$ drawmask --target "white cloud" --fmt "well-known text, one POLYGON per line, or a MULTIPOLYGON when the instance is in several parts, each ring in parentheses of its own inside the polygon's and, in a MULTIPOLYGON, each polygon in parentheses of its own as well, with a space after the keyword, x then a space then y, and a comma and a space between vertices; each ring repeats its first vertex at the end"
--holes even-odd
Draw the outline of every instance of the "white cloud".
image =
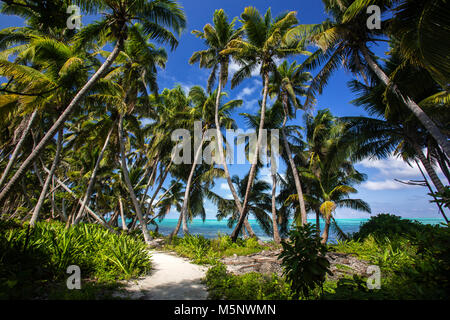
POLYGON ((393 180, 392 180, 386 179, 388 180, 380 181, 368 181, 362 184, 362 188, 363 187, 367 189, 376 191, 381 190, 394 190, 401 189, 406 187, 406 185, 400 183, 393 180))
POLYGON ((228 183, 221 183, 220 185, 220 189, 225 190, 229 190, 229 188, 228 183))
POLYGON ((421 174, 419 170, 415 165, 411 167, 405 162, 401 159, 392 157, 386 158, 388 159, 378 160, 366 159, 359 163, 366 168, 370 168, 378 170, 380 175, 384 177, 399 178, 408 178, 412 179, 417 177, 421 177, 421 174))
POLYGON ((256 88, 257 87, 246 87, 238 94, 237 99, 243 99, 244 97, 252 95, 255 92, 256 88))

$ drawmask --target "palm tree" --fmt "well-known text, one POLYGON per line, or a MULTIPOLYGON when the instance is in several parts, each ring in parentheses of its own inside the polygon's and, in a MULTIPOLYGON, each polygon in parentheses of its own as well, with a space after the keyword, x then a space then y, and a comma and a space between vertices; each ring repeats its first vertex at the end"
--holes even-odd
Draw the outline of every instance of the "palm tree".
MULTIPOLYGON (((450 144, 447 138, 441 131, 436 124, 418 105, 411 97, 403 93, 378 64, 367 46, 368 43, 380 41, 383 34, 383 30, 365 28, 367 19, 366 13, 360 10, 350 16, 345 16, 348 8, 357 2, 361 5, 362 1, 348 0, 323 0, 326 11, 331 15, 332 21, 328 20, 318 27, 311 37, 320 48, 305 64, 313 68, 317 67, 318 62, 325 61, 324 65, 312 82, 309 91, 310 98, 317 91, 321 92, 333 72, 342 64, 350 71, 355 74, 360 74, 366 79, 367 72, 365 68, 369 68, 409 109, 438 143, 446 154, 450 156, 450 144)), ((383 9, 389 7, 393 1, 376 1, 383 9)), ((368 3, 364 1, 364 8, 368 3)))
POLYGON ((201 67, 211 68, 212 69, 208 82, 208 93, 214 85, 218 68, 219 70, 219 82, 217 90, 217 94, 215 104, 215 125, 217 133, 218 146, 220 161, 224 169, 227 182, 236 204, 237 208, 242 212, 242 205, 232 182, 223 148, 223 136, 221 130, 221 124, 219 116, 219 111, 223 89, 228 81, 228 70, 230 59, 230 54, 223 54, 224 50, 229 47, 232 41, 240 39, 243 33, 242 28, 235 30, 235 19, 229 24, 228 18, 224 10, 220 9, 215 11, 213 18, 214 26, 207 24, 202 31, 194 30, 192 33, 198 37, 205 40, 206 50, 195 52, 188 62, 192 64, 199 62, 201 67))
MULTIPOLYGON (((399 50, 403 59, 414 65, 419 66, 428 70, 435 80, 444 89, 448 91, 448 85, 450 77, 450 65, 447 58, 448 51, 450 47, 450 43, 447 37, 440 36, 450 31, 450 27, 447 18, 450 14, 450 9, 446 1, 424 0, 411 0, 407 1, 389 0, 378 0, 371 3, 373 4, 390 6, 393 15, 387 30, 389 36, 400 40, 399 45, 399 50)), ((354 1, 347 9, 344 15, 344 21, 348 21, 352 19, 361 12, 366 11, 366 3, 363 1, 354 1)))
POLYGON ((170 213, 170 209, 171 210, 173 206, 180 214, 177 226, 178 231, 182 222, 182 217, 181 212, 183 200, 184 192, 182 183, 176 180, 172 180, 168 189, 161 189, 165 192, 167 192, 166 196, 161 200, 157 206, 158 210, 158 215, 152 219, 158 218, 161 222, 166 215, 170 213))
POLYGON ((273 97, 277 95, 278 101, 282 102, 283 106, 284 118, 281 129, 283 138, 284 148, 287 155, 290 167, 292 171, 299 202, 299 206, 301 214, 301 225, 305 224, 307 221, 307 217, 302 188, 297 168, 294 161, 286 134, 286 126, 288 118, 295 117, 295 112, 292 107, 299 108, 301 105, 297 97, 306 94, 306 83, 311 80, 311 74, 302 71, 301 66, 294 62, 289 65, 286 60, 278 68, 276 73, 274 73, 270 78, 269 94, 273 97))
MULTIPOLYGON (((129 37, 125 42, 123 51, 117 60, 122 63, 106 75, 104 79, 109 79, 113 78, 117 75, 123 74, 126 83, 126 87, 131 91, 140 89, 143 94, 142 98, 146 96, 147 92, 146 87, 149 86, 152 91, 157 92, 158 88, 156 81, 156 66, 164 67, 167 59, 167 55, 164 49, 156 49, 149 41, 151 37, 143 34, 142 26, 135 25, 129 28, 129 37)), ((104 144, 92 173, 84 199, 76 218, 75 225, 82 216, 84 212, 84 207, 91 194, 97 172, 105 151, 109 143, 110 138, 116 123, 112 123, 104 144)), ((95 98, 109 100, 107 95, 101 93, 92 96, 95 98)))
POLYGON ((141 23, 146 34, 151 35, 152 40, 170 44, 173 50, 178 43, 174 35, 168 30, 164 26, 174 29, 179 34, 184 28, 186 24, 185 16, 181 8, 178 3, 171 0, 155 0, 151 1, 139 0, 127 0, 119 2, 113 1, 91 1, 79 0, 74 2, 90 12, 94 13, 98 10, 105 12, 110 11, 103 20, 90 24, 79 32, 75 41, 76 47, 81 47, 87 43, 90 43, 100 35, 100 42, 107 41, 114 41, 115 45, 112 51, 100 67, 82 88, 78 92, 57 120, 27 158, 21 165, 14 175, 0 193, 0 201, 1 203, 13 185, 17 182, 24 172, 63 125, 75 108, 87 93, 102 76, 112 65, 114 61, 118 56, 128 35, 129 25, 135 21, 141 23))
MULTIPOLYGON (((322 243, 327 243, 328 239, 330 226, 332 221, 337 226, 332 213, 339 207, 345 207, 364 212, 371 213, 370 206, 364 201, 360 199, 350 199, 348 194, 357 193, 357 191, 352 185, 362 183, 367 177, 355 170, 349 162, 343 163, 339 171, 335 170, 321 171, 320 175, 304 172, 302 174, 309 182, 316 185, 312 188, 313 192, 305 196, 306 200, 309 204, 316 212, 321 214, 325 221, 325 227, 322 236, 322 243)), ((321 169, 325 169, 326 165, 320 164, 321 169)), ((341 236, 345 236, 341 231, 341 236)))
MULTIPOLYGON (((368 204, 360 199, 350 199, 349 194, 357 192, 353 185, 363 182, 367 177, 355 170, 350 160, 352 155, 354 142, 349 138, 346 125, 336 120, 328 110, 320 110, 316 116, 308 115, 305 116, 306 124, 307 151, 308 159, 308 166, 302 170, 301 174, 308 182, 307 193, 305 197, 310 209, 315 212, 317 216, 322 215, 325 220, 325 228, 322 237, 322 242, 326 243, 328 239, 330 225, 332 221, 336 224, 332 215, 337 207, 348 207, 358 211, 370 212, 370 208, 368 204)), ((289 200, 294 201, 297 196, 296 194, 289 200)))
MULTIPOLYGON (((189 93, 189 97, 194 105, 192 112, 194 121, 201 120, 201 132, 202 136, 198 146, 197 150, 194 150, 194 161, 191 168, 189 176, 186 183, 186 187, 184 201, 181 213, 183 217, 183 231, 186 235, 188 233, 187 222, 188 201, 190 200, 189 195, 191 191, 191 186, 196 168, 202 154, 203 146, 206 136, 206 131, 214 126, 215 121, 212 118, 212 110, 214 109, 217 93, 215 92, 208 96, 200 86, 194 86, 189 93)), ((233 127, 234 123, 230 116, 231 111, 236 107, 242 104, 242 100, 233 100, 219 107, 218 115, 222 118, 222 123, 224 127, 229 128, 233 127)), ((227 93, 222 93, 223 97, 227 93)))
MULTIPOLYGON (((267 150, 270 154, 270 165, 272 184, 272 200, 271 207, 272 217, 273 235, 275 243, 280 243, 281 239, 277 223, 278 219, 276 204, 276 189, 278 181, 277 177, 278 171, 278 161, 276 158, 281 152, 277 150, 277 146, 271 143, 267 145, 267 150)), ((282 112, 283 106, 278 101, 270 108, 266 109, 265 122, 264 127, 270 132, 267 137, 268 141, 272 141, 272 139, 278 139, 278 136, 272 136, 273 132, 272 130, 280 128, 282 124, 282 112)), ((246 113, 241 113, 244 117, 248 127, 254 129, 258 127, 261 115, 260 114, 254 115, 246 113)), ((247 143, 246 148, 250 148, 249 143, 247 143)))
MULTIPOLYGON (((351 81, 350 86, 358 96, 353 102, 356 106, 363 106, 372 117, 344 117, 340 119, 348 123, 350 132, 354 137, 358 137, 357 146, 353 159, 358 161, 368 157, 375 158, 385 158, 392 154, 401 157, 408 163, 417 159, 421 162, 439 193, 445 190, 444 185, 437 175, 433 166, 434 162, 438 162, 445 173, 448 169, 446 156, 438 152, 439 148, 431 136, 395 95, 389 94, 381 81, 375 79, 373 86, 369 87, 357 81, 351 81), (424 147, 428 147, 428 157, 423 152, 424 147)), ((406 92, 414 98, 418 100, 425 110, 432 114, 440 117, 440 122, 446 124, 449 120, 444 111, 446 104, 436 103, 434 97, 441 92, 432 77, 422 69, 410 66, 404 65, 401 71, 397 71, 399 62, 395 55, 387 61, 386 70, 396 74, 397 82, 402 91, 406 92)))
POLYGON ((259 150, 261 146, 263 134, 269 83, 269 77, 271 73, 276 71, 276 59, 282 59, 291 55, 307 53, 301 47, 298 40, 290 41, 287 36, 297 23, 296 12, 291 12, 285 13, 273 19, 270 8, 263 17, 255 7, 246 7, 241 16, 246 37, 246 40, 235 39, 231 41, 227 49, 223 50, 222 54, 226 55, 230 54, 242 65, 241 69, 234 74, 232 81, 232 87, 234 87, 243 81, 247 77, 251 75, 252 71, 259 67, 263 83, 263 94, 260 114, 261 114, 254 162, 251 167, 249 174, 248 184, 239 220, 231 236, 235 242, 246 218, 247 212, 247 204, 255 176, 259 150))
MULTIPOLYGON (((256 219, 257 222, 265 233, 270 236, 273 236, 273 231, 272 220, 269 213, 271 210, 271 197, 268 193, 270 186, 267 182, 256 178, 252 192, 249 198, 249 215, 253 215, 256 219)), ((220 220, 224 219, 228 217, 228 227, 232 228, 236 223, 240 217, 240 213, 235 205, 233 200, 226 199, 209 190, 208 193, 208 197, 217 207, 218 211, 217 218, 220 220)), ((235 174, 232 179, 238 191, 241 201, 244 198, 247 184, 248 175, 241 179, 235 174)))

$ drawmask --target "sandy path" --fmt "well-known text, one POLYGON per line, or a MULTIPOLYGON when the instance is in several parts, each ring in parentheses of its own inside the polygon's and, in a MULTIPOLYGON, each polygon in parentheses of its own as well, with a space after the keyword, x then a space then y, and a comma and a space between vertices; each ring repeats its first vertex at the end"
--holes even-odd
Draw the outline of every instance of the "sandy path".
POLYGON ((144 300, 205 300, 207 297, 207 291, 205 286, 201 283, 201 279, 204 278, 207 268, 190 263, 188 260, 168 253, 152 251, 151 253, 152 269, 151 274, 146 277, 131 281, 125 286, 125 292, 116 295, 117 297, 124 298, 144 300))

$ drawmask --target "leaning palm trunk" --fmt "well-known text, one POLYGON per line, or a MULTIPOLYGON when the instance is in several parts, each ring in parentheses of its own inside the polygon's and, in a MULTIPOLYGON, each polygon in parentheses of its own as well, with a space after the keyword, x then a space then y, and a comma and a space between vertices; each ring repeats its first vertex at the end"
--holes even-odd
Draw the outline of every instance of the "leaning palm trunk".
POLYGON ((189 232, 187 224, 188 209, 189 197, 192 183, 196 167, 202 152, 202 147, 204 142, 205 136, 206 135, 202 133, 202 138, 198 148, 196 151, 194 158, 194 162, 191 168, 190 174, 186 183, 186 187, 184 195, 183 204, 181 212, 182 221, 183 225, 183 232, 186 236, 189 232))
POLYGON ((0 188, 2 187, 16 160, 29 132, 36 117, 38 113, 36 109, 32 114, 29 120, 28 121, 27 125, 22 134, 20 139, 15 148, 2 175, 0 179, 0 188))
POLYGON ((62 147, 63 135, 63 129, 61 129, 58 134, 57 145, 56 153, 49 173, 46 179, 39 198, 37 203, 35 207, 31 218, 30 225, 32 227, 34 227, 43 204, 50 184, 53 179, 55 171, 59 163, 60 155, 62 147))
POLYGON ((181 212, 176 226, 172 233, 171 233, 169 238, 171 242, 171 240, 172 240, 174 236, 178 235, 179 231, 180 230, 183 218, 182 214, 181 212))
POLYGON ((78 224, 79 222, 82 218, 84 214, 86 205, 91 196, 98 170, 99 170, 100 164, 109 143, 113 130, 114 127, 111 127, 111 128, 104 143, 103 147, 99 155, 97 160, 93 171, 89 181, 87 190, 81 206, 77 215, 74 221, 74 225, 78 224))
POLYGON ((272 214, 273 234, 274 242, 278 244, 282 241, 281 240, 279 232, 277 220, 276 203, 276 186, 277 182, 275 174, 272 174, 272 214))
POLYGON ((237 239, 240 231, 247 215, 248 207, 248 202, 250 194, 253 184, 256 173, 259 152, 262 141, 264 127, 266 108, 267 98, 268 94, 269 76, 268 72, 266 70, 263 77, 264 81, 264 86, 263 99, 261 108, 261 112, 259 129, 256 148, 254 158, 249 174, 248 182, 243 205, 239 220, 236 226, 231 235, 232 240, 234 243, 237 239))
POLYGON ((413 146, 415 150, 417 155, 431 179, 434 185, 438 191, 442 193, 445 192, 445 188, 443 184, 439 178, 436 172, 432 166, 430 162, 425 156, 422 151, 420 147, 417 143, 413 142, 413 146))
MULTIPOLYGON (((146 213, 146 217, 148 218, 153 209, 153 203, 157 195, 161 189, 166 179, 172 165, 173 161, 173 157, 172 157, 170 162, 165 169, 165 170, 162 177, 161 178, 159 183, 158 186, 149 202, 149 204, 146 213)), ((165 195, 167 192, 166 190, 166 192, 165 195)))
POLYGON ((441 133, 440 129, 436 125, 420 107, 408 96, 404 96, 396 85, 391 83, 390 79, 378 65, 371 57, 366 46, 362 46, 361 50, 365 59, 372 70, 377 76, 408 108, 419 120, 426 129, 433 137, 436 141, 443 149, 447 156, 450 156, 450 144, 446 136, 441 133))
POLYGON ((136 211, 136 216, 139 221, 142 232, 144 237, 144 241, 148 244, 152 240, 143 217, 140 205, 138 201, 132 185, 130 180, 127 166, 126 162, 124 141, 123 132, 123 115, 121 115, 119 121, 119 140, 121 157, 121 165, 125 182, 132 201, 136 211))
MULTIPOLYGON (((147 194, 150 188, 153 184, 154 182, 154 178, 156 174, 157 169, 159 160, 159 156, 158 155, 152 164, 152 166, 151 164, 152 169, 151 173, 147 182, 146 188, 144 192, 143 196, 140 203, 141 207, 143 207, 145 202, 147 198, 147 194)), ((148 174, 148 169, 149 169, 148 167, 144 175, 144 176, 141 181, 143 181, 148 174)))
POLYGON ((3 201, 15 183, 21 178, 25 171, 33 162, 37 158, 40 153, 51 141, 55 135, 60 129, 82 99, 101 77, 106 70, 109 69, 112 64, 119 54, 123 45, 123 39, 119 38, 113 50, 98 70, 76 95, 64 111, 27 158, 21 165, 9 182, 8 182, 0 193, 0 204, 3 201))
POLYGON ((282 129, 283 140, 285 148, 293 175, 296 189, 298 197, 301 216, 301 221, 302 225, 307 224, 307 216, 305 204, 303 196, 303 193, 300 180, 298 171, 294 161, 292 155, 285 131, 285 127, 287 122, 287 116, 288 114, 286 98, 285 96, 283 100, 284 112, 285 114, 282 129))
MULTIPOLYGON (((113 233, 117 234, 117 232, 109 226, 103 218, 95 213, 93 210, 88 207, 86 207, 86 211, 100 224, 106 228, 113 233)), ((69 187, 56 177, 55 178, 55 182, 59 185, 66 191, 81 205, 81 201, 69 187)), ((70 222, 75 213, 76 207, 75 205, 73 211, 68 218, 68 222, 66 225, 66 229, 70 226, 70 222)), ((46 167, 42 168, 49 174, 50 174, 50 169, 49 171, 46 167)))

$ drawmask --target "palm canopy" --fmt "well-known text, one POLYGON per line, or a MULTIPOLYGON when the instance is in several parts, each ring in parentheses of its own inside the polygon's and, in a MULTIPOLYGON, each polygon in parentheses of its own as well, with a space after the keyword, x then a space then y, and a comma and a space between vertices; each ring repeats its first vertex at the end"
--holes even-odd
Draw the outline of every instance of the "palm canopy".
MULTIPOLYGON (((209 94, 200 86, 193 86, 189 92, 189 97, 193 105, 193 109, 192 111, 194 118, 200 120, 204 123, 204 127, 212 128, 215 127, 215 114, 216 100, 218 89, 209 94)), ((243 100, 231 100, 225 103, 223 101, 224 97, 228 97, 226 92, 222 92, 219 98, 219 108, 218 113, 220 126, 227 129, 231 129, 236 127, 235 122, 231 115, 232 111, 243 104, 243 100)))
POLYGON ((286 60, 277 67, 277 72, 272 73, 269 79, 269 94, 272 98, 277 97, 280 101, 284 101, 287 106, 287 115, 290 119, 295 116, 294 109, 303 107, 298 97, 305 96, 308 86, 307 84, 312 78, 311 74, 303 70, 301 65, 297 64, 295 61, 290 64, 286 60))
POLYGON ((246 38, 233 40, 229 44, 227 48, 220 53, 224 55, 231 54, 236 61, 241 65, 241 69, 234 74, 232 81, 232 87, 236 86, 240 83, 259 67, 261 75, 268 74, 276 71, 277 67, 276 62, 291 55, 304 54, 309 54, 309 52, 305 51, 298 40, 288 36, 289 31, 293 29, 298 23, 295 11, 284 13, 274 19, 271 12, 269 8, 263 17, 255 7, 246 7, 241 16, 241 20, 246 38))
POLYGON ((228 68, 230 60, 230 56, 222 53, 229 45, 231 41, 241 39, 243 32, 243 28, 235 29, 236 18, 229 22, 226 14, 223 9, 214 11, 213 21, 213 25, 209 24, 205 25, 202 31, 196 30, 192 31, 193 34, 204 40, 207 49, 195 52, 190 59, 188 63, 193 64, 199 62, 201 68, 208 68, 212 70, 208 80, 207 91, 211 92, 213 86, 217 76, 217 71, 220 69, 222 77, 222 83, 224 87, 228 80, 228 68))
POLYGON ((389 27, 386 31, 389 36, 400 40, 399 49, 404 59, 415 65, 419 65, 429 71, 435 79, 443 88, 448 90, 448 85, 450 81, 450 64, 448 56, 450 49, 450 40, 446 37, 440 36, 450 32, 450 25, 448 17, 450 16, 450 8, 446 0, 410 0, 406 1, 394 0, 355 0, 345 8, 344 21, 349 21, 359 14, 365 11, 368 5, 377 5, 390 8, 392 12, 393 17, 386 21, 389 27))
MULTIPOLYGON (((356 15, 350 20, 344 20, 346 9, 351 5, 354 0, 323 0, 326 11, 331 17, 321 24, 311 28, 310 37, 310 41, 320 48, 304 62, 305 68, 312 70, 317 68, 319 65, 323 65, 320 70, 314 78, 308 90, 308 98, 304 105, 309 106, 313 103, 316 93, 321 94, 332 74, 342 65, 352 73, 356 75, 360 75, 367 80, 367 64, 361 53, 361 47, 371 42, 376 42, 384 37, 384 30, 366 28, 367 18, 367 14, 363 13, 356 15)), ((383 8, 388 7, 384 4, 383 8)))
POLYGON ((105 0, 96 0, 92 1, 78 0, 73 2, 78 5, 84 10, 90 13, 95 14, 102 12, 104 19, 92 23, 85 27, 77 33, 75 40, 76 46, 83 46, 92 43, 96 40, 99 44, 103 44, 109 41, 119 39, 125 39, 128 37, 129 27, 138 22, 142 27, 144 33, 149 36, 153 40, 163 44, 167 44, 173 49, 177 47, 178 43, 175 35, 180 35, 186 26, 186 18, 181 6, 177 1, 169 0, 127 0, 123 1, 105 0), (172 29, 175 33, 174 35, 169 29, 172 29))

